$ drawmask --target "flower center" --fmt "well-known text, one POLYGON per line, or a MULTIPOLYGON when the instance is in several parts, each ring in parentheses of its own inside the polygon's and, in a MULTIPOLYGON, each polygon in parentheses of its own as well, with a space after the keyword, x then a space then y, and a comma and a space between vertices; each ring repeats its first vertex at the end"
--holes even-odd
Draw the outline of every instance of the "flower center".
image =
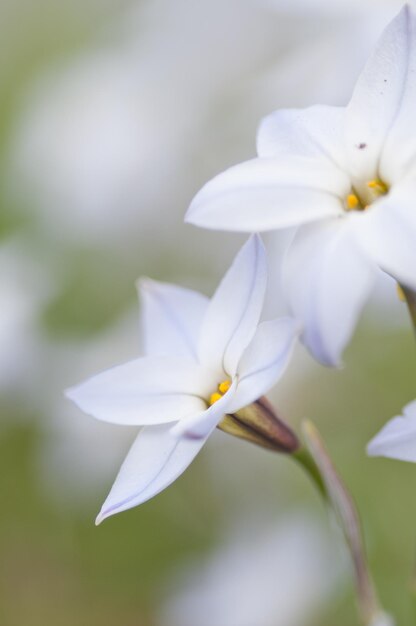
POLYGON ((359 191, 353 187, 350 194, 348 194, 345 200, 344 207, 346 211, 363 211, 368 209, 370 205, 381 197, 387 194, 389 190, 388 186, 380 179, 374 179, 367 182, 359 191))
POLYGON ((231 381, 227 379, 227 380, 222 381, 218 386, 216 392, 212 393, 210 397, 209 404, 212 405, 223 397, 224 394, 230 389, 231 385, 231 381))

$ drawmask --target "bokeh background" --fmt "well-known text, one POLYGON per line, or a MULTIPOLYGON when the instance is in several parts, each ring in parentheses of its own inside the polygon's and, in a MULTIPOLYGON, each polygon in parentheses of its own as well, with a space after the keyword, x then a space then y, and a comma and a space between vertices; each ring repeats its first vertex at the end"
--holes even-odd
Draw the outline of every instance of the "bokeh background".
MULTIPOLYGON (((194 193, 207 179, 227 166, 254 155, 256 126, 261 116, 278 107, 324 103, 345 104, 372 44, 401 3, 393 0, 113 0, 2 0, 0 7, 0 494, 0 625, 9 626, 305 626, 358 625, 348 559, 338 533, 308 479, 293 462, 217 432, 189 470, 165 492, 140 507, 112 518, 96 529, 93 522, 134 435, 135 430, 99 423, 82 414, 63 397, 63 389, 98 371, 140 354, 139 317, 134 280, 144 274, 211 293, 244 238, 184 226, 182 217, 194 193)), ((365 456, 366 442, 416 394, 416 351, 404 304, 398 302, 394 284, 381 278, 345 356, 345 368, 334 372, 317 365, 300 346, 286 375, 270 398, 295 429, 307 417, 317 422, 340 471, 356 499, 363 518, 370 561, 383 603, 404 625, 413 623, 409 585, 416 554, 415 466, 365 456)), ((279 288, 278 264, 286 237, 266 236, 272 273, 267 314, 286 310, 279 288)))

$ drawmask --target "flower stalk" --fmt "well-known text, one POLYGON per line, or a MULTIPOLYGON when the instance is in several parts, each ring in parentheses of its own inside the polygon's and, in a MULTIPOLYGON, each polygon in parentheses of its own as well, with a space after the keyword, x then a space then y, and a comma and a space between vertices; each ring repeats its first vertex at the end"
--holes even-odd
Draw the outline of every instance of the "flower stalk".
POLYGON ((308 449, 303 446, 301 446, 293 455, 294 460, 298 462, 306 472, 326 502, 328 500, 328 496, 326 487, 321 475, 318 467, 313 458, 309 452, 308 449))
POLYGON ((416 292, 409 288, 403 285, 399 285, 403 293, 408 309, 412 323, 413 329, 416 335, 416 292))
POLYGON ((380 606, 368 565, 360 521, 356 506, 348 490, 339 476, 317 429, 310 420, 303 423, 302 430, 305 445, 302 445, 296 434, 278 416, 272 405, 266 398, 262 397, 255 402, 233 414, 227 414, 217 426, 222 431, 274 451, 290 454, 294 460, 302 466, 317 488, 326 503, 334 513, 343 533, 353 566, 358 608, 363 626, 394 626, 392 619, 380 606))
MULTIPOLYGON (((310 474, 316 482, 315 476, 317 472, 323 483, 327 499, 338 521, 344 536, 351 558, 353 566, 359 613, 363 626, 375 626, 379 624, 393 624, 391 619, 380 606, 368 565, 360 521, 356 506, 351 496, 339 475, 330 457, 322 439, 317 429, 311 421, 305 421, 302 429, 308 451, 317 468, 310 474)), ((303 464, 307 470, 307 465, 303 464)))

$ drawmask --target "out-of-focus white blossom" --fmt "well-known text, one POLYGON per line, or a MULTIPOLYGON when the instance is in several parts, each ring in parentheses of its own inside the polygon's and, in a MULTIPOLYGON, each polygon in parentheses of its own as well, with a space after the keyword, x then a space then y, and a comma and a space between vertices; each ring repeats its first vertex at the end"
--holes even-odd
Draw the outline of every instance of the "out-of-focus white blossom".
POLYGON ((314 624, 339 586, 344 562, 344 556, 327 532, 306 512, 289 515, 271 527, 253 520, 243 522, 240 518, 235 520, 221 545, 217 547, 216 552, 186 568, 180 578, 176 572, 169 599, 160 613, 158 626, 211 626, 215 624, 226 626, 306 626, 314 624))
POLYGON ((50 275, 31 253, 25 241, 16 239, 5 242, 0 246, 0 387, 1 393, 18 392, 20 400, 24 401, 24 390, 34 392, 34 386, 39 382, 37 375, 39 368, 38 359, 42 353, 41 311, 52 294, 53 284, 50 275))
MULTIPOLYGON (((140 100, 138 84, 134 81, 131 67, 132 59, 126 55, 102 51, 80 58, 65 68, 57 68, 39 82, 27 100, 26 109, 19 123, 15 149, 12 182, 15 186, 14 193, 29 196, 42 215, 48 230, 61 234, 65 238, 72 236, 97 239, 126 230, 138 211, 138 189, 148 184, 144 175, 148 164, 154 157, 153 148, 159 153, 161 147, 152 135, 152 112, 145 99, 140 100)), ((141 207, 140 220, 146 224, 146 216, 151 214, 151 207, 141 207)))
POLYGON ((385 613, 380 613, 379 615, 375 616, 375 617, 369 626, 395 626, 396 623, 394 619, 389 615, 385 613))
POLYGON ((124 12, 97 44, 97 48, 55 65, 25 91, 16 121, 16 131, 12 140, 10 163, 10 192, 38 211, 48 232, 65 241, 104 241, 109 245, 118 245, 127 238, 150 248, 145 233, 150 233, 162 245, 172 244, 172 237, 183 237, 181 219, 186 197, 200 181, 198 167, 206 169, 207 163, 194 161, 199 143, 211 137, 213 109, 226 108, 235 91, 256 72, 275 45, 275 30, 269 20, 268 11, 253 5, 250 0, 203 3, 158 1, 145 2, 124 12))

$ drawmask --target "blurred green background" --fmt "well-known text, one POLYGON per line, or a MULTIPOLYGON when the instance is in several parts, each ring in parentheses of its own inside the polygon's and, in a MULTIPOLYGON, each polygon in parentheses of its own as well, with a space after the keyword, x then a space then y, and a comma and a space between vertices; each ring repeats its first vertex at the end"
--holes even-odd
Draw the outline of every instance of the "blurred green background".
MULTIPOLYGON (((94 527, 94 520, 134 434, 134 430, 94 422, 64 400, 63 389, 100 370, 137 355, 141 349, 134 280, 142 275, 183 284, 210 294, 244 237, 198 230, 182 224, 183 213, 199 186, 226 166, 254 154, 255 128, 260 117, 276 107, 327 103, 344 104, 371 45, 399 3, 379 2, 376 16, 373 2, 349 3, 301 2, 235 0, 194 3, 189 0, 93 1, 3 0, 0 9, 1 56, 0 61, 0 300, 0 488, 3 495, 0 517, 0 624, 6 626, 191 626, 351 626, 358 623, 348 559, 312 483, 291 460, 217 433, 180 480, 150 502, 94 527), (259 613, 256 625, 248 623, 251 603, 259 613)), ((416 508, 413 497, 416 469, 413 465, 366 457, 365 445, 384 423, 415 397, 416 351, 404 305, 397 300, 394 285, 381 280, 346 354, 343 370, 331 371, 316 365, 300 346, 287 374, 271 397, 294 428, 307 416, 317 423, 362 515, 371 566, 383 604, 403 624, 413 624, 408 583, 415 566, 416 508)), ((284 311, 277 270, 285 239, 267 237, 272 273, 268 312, 284 311)))

